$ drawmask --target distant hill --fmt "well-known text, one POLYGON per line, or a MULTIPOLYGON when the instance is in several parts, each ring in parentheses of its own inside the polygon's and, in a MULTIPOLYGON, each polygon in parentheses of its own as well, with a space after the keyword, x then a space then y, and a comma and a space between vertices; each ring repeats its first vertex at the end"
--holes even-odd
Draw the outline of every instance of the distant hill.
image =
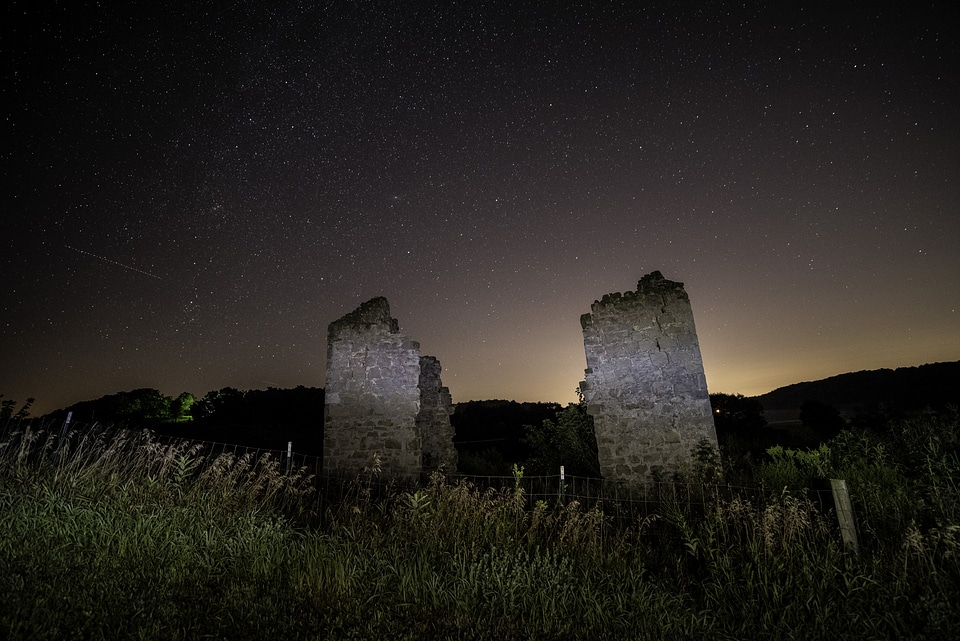
POLYGON ((880 407, 896 412, 905 413, 917 412, 925 408, 942 409, 950 405, 960 406, 960 361, 928 364, 920 366, 855 372, 843 374, 812 382, 802 382, 786 386, 756 397, 761 403, 769 420, 784 419, 799 412, 800 405, 806 400, 814 400, 834 407, 848 414, 874 410, 880 407))

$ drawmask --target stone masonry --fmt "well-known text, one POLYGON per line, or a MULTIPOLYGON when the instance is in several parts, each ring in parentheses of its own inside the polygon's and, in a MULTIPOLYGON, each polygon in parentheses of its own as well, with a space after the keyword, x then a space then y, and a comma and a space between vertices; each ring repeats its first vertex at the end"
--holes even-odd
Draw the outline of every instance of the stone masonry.
POLYGON ((581 386, 588 413, 593 415, 601 470, 604 478, 632 486, 640 486, 662 473, 668 473, 689 460, 693 449, 702 438, 716 446, 717 440, 691 305, 682 283, 669 281, 657 270, 639 280, 636 292, 608 294, 591 306, 591 313, 581 316, 587 365, 581 386))
POLYGON ((422 356, 420 360, 420 408, 416 423, 422 438, 423 471, 428 473, 442 467, 447 471, 456 471, 457 453, 453 443, 454 430, 450 418, 454 410, 451 395, 448 388, 442 386, 440 375, 441 367, 439 360, 431 356, 422 356))
POLYGON ((424 443, 428 446, 427 454, 428 464, 450 463, 453 431, 447 414, 445 427, 439 415, 450 407, 449 392, 440 384, 438 360, 430 359, 427 389, 420 389, 423 378, 420 344, 400 334, 397 320, 391 317, 388 300, 379 297, 363 303, 358 309, 329 324, 324 425, 324 471, 328 474, 357 474, 373 470, 378 463, 382 475, 396 477, 416 477, 424 470, 424 443), (421 407, 426 408, 429 418, 421 415, 421 407))

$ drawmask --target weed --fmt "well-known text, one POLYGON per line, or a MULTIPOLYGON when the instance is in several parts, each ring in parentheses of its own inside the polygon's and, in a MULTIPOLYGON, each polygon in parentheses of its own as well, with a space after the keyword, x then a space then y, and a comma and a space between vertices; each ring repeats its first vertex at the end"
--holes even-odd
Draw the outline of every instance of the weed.
POLYGON ((148 432, 90 431, 65 438, 30 428, 7 433, 0 449, 0 628, 7 639, 104 638, 487 638, 512 639, 725 638, 948 638, 960 623, 954 604, 960 594, 960 525, 949 495, 958 477, 943 431, 929 432, 926 449, 909 461, 893 448, 851 437, 806 454, 775 453, 764 474, 771 491, 740 495, 720 493, 707 450, 685 486, 661 485, 643 515, 619 522, 612 498, 588 505, 531 499, 524 490, 523 468, 515 468, 513 483, 498 491, 436 473, 423 488, 381 486, 374 467, 347 486, 343 502, 319 504, 315 481, 305 469, 282 475, 278 459, 250 454, 210 456, 193 443, 160 443, 148 432), (807 498, 802 479, 823 473, 846 473, 866 535, 860 556, 845 552, 833 514, 807 498))

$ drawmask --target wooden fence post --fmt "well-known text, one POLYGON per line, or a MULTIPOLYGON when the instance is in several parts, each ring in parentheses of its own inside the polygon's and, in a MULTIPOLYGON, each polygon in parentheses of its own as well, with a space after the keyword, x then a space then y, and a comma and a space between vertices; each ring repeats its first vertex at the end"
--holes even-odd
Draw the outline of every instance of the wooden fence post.
POLYGON ((854 553, 858 553, 858 542, 855 522, 848 490, 845 480, 835 479, 831 479, 830 481, 836 512, 840 527, 843 542, 847 548, 851 549, 854 553))
POLYGON ((61 429, 60 436, 60 442, 64 439, 69 431, 73 412, 69 410, 64 423, 61 429))

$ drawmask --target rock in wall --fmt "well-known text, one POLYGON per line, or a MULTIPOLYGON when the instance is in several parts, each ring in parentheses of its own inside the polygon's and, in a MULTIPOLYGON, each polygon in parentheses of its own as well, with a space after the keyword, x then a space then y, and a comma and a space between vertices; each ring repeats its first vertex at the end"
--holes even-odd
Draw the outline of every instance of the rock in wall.
POLYGON ((449 389, 443 386, 440 376, 441 368, 439 360, 431 356, 423 356, 420 360, 420 410, 417 417, 417 425, 422 438, 423 471, 428 473, 442 467, 447 472, 456 472, 457 460, 457 453, 453 443, 454 430, 449 418, 454 410, 449 389))
POLYGON ((420 474, 422 467, 422 443, 416 422, 420 407, 420 352, 418 343, 400 334, 397 320, 391 317, 388 301, 380 296, 364 303, 360 307, 329 325, 324 424, 324 473, 329 474, 357 474, 373 468, 377 458, 382 474, 389 476, 413 477, 420 474))
POLYGON ((682 283, 669 281, 656 271, 639 280, 636 292, 608 294, 591 306, 591 313, 581 316, 587 365, 581 388, 590 414, 594 417, 600 467, 604 478, 636 487, 689 461, 693 449, 702 438, 716 446, 717 440, 691 305, 682 283))

